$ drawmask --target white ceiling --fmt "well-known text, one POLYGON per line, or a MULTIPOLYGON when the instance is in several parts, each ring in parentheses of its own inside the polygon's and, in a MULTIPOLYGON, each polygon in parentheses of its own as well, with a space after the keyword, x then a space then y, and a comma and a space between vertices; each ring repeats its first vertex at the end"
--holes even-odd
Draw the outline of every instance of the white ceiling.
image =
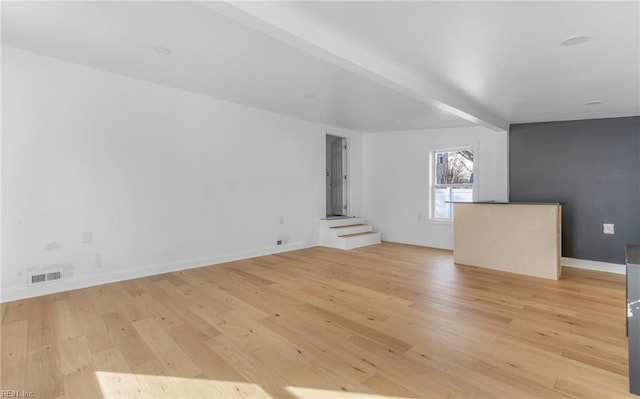
POLYGON ((539 2, 503 1, 499 2, 304 2, 288 4, 297 12, 394 60, 414 73, 426 75, 456 89, 476 102, 481 103, 500 118, 511 123, 633 115, 639 115, 640 74, 640 2, 601 1, 589 2, 555 1, 539 2), (560 46, 564 38, 587 33, 593 40, 581 46, 560 46), (585 102, 602 99, 603 105, 586 107, 585 102))
POLYGON ((463 126, 478 124, 500 129, 511 123, 640 115, 640 2, 384 2, 188 2, 2 2, 2 43, 87 66, 325 124, 365 132, 463 126), (560 46, 562 38, 585 33, 594 38, 581 46, 560 46), (171 48, 172 54, 163 56, 152 51, 153 45, 171 48), (591 100, 602 100, 602 105, 584 105, 591 100))

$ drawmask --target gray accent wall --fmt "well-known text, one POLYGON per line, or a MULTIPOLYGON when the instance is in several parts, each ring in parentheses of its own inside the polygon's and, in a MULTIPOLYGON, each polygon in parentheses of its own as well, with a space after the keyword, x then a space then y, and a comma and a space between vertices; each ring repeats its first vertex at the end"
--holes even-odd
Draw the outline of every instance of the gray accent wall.
POLYGON ((510 202, 563 202, 562 255, 573 258, 621 264, 625 264, 625 244, 640 244, 640 117, 613 118, 521 124, 511 125, 509 129, 509 166, 510 202), (603 233, 603 223, 615 224, 615 235, 607 235, 603 233))

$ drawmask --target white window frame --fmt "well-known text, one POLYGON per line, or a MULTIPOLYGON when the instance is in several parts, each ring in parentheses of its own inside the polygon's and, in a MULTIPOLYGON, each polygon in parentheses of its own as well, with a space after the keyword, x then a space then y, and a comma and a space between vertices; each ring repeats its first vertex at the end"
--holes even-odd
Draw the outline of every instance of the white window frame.
MULTIPOLYGON (((462 143, 458 145, 450 147, 441 147, 429 149, 429 154, 428 158, 429 162, 428 169, 429 176, 428 183, 428 198, 429 222, 434 223, 450 224, 453 223, 453 216, 450 218, 439 218, 435 217, 435 190, 436 186, 435 182, 436 168, 435 170, 436 153, 443 152, 458 151, 460 150, 471 149, 474 155, 473 168, 472 198, 473 202, 478 200, 479 182, 479 147, 478 142, 472 142, 470 143, 462 143)), ((452 185, 444 185, 448 187, 452 185)))

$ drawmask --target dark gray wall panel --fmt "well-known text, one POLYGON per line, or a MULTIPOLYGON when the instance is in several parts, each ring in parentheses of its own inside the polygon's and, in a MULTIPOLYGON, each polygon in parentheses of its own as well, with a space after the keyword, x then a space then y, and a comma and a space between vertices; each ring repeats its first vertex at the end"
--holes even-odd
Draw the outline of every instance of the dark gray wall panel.
POLYGON ((520 201, 547 202, 563 202, 563 256, 590 260, 624 264, 624 250, 626 244, 640 244, 640 117, 617 118, 521 124, 511 125, 509 131, 509 162, 510 200, 516 202, 520 201), (604 235, 602 223, 614 223, 615 235, 604 235))

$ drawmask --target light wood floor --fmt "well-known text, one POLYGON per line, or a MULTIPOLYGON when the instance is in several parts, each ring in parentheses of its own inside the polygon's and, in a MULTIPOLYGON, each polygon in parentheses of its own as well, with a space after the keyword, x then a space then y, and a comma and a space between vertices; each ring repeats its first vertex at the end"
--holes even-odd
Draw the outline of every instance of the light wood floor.
POLYGON ((101 286, 4 304, 2 308, 2 389, 32 391, 35 398, 78 397, 175 397, 186 398, 269 397, 286 398, 326 397, 489 398, 611 398, 638 397, 628 394, 624 277, 566 268, 562 281, 548 281, 452 264, 451 252, 389 243, 344 252, 320 247, 101 286))

